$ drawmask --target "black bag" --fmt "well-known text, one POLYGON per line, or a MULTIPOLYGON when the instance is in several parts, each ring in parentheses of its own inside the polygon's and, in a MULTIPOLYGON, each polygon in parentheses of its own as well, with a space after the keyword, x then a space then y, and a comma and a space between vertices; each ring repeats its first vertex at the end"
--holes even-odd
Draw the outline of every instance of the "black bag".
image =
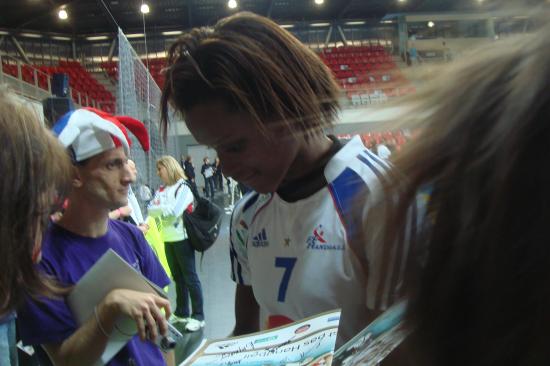
MULTIPOLYGON (((190 213, 186 210, 183 214, 183 220, 187 233, 189 241, 196 251, 203 252, 210 248, 216 240, 219 234, 223 211, 221 208, 212 202, 200 196, 194 187, 190 184, 185 182, 192 192, 195 200, 194 210, 190 213)), ((176 197, 179 188, 176 191, 176 197)))

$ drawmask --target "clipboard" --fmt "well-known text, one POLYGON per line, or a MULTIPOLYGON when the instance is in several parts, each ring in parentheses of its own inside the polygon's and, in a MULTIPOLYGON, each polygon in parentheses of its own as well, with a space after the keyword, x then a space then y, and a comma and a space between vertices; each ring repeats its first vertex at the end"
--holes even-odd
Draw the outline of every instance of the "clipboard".
MULTIPOLYGON (((126 289, 152 293, 167 299, 167 296, 163 290, 136 270, 114 251, 110 248, 85 274, 78 282, 67 297, 67 302, 79 326, 94 316, 94 307, 111 291, 115 289, 126 289)), ((137 332, 137 328, 133 319, 127 316, 121 316, 116 321, 116 326, 121 332, 114 331, 109 338, 107 345, 104 351, 96 365, 100 366, 109 362, 126 344, 137 332), (128 336, 121 333, 132 334, 132 336, 128 336)))

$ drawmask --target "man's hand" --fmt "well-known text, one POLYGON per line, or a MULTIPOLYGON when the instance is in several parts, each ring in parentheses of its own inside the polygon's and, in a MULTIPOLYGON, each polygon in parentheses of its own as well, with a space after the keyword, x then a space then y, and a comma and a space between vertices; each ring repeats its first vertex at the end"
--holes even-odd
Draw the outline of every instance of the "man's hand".
POLYGON ((166 319, 171 315, 170 304, 168 300, 154 294, 124 289, 117 289, 110 292, 105 298, 100 305, 100 312, 109 311, 129 316, 134 320, 137 326, 139 335, 142 340, 148 339, 154 342, 159 334, 166 335, 168 328, 166 319), (164 308, 164 314, 160 310, 164 308))
POLYGON ((139 230, 144 234, 142 235, 146 235, 149 229, 150 228, 148 224, 144 223, 141 224, 137 226, 139 230))
POLYGON ((124 206, 109 212, 109 218, 114 220, 121 219, 130 215, 133 209, 129 206, 124 206))
POLYGON ((132 211, 132 208, 129 206, 123 206, 118 209, 119 214, 120 214, 119 218, 121 218, 126 217, 130 215, 132 211))

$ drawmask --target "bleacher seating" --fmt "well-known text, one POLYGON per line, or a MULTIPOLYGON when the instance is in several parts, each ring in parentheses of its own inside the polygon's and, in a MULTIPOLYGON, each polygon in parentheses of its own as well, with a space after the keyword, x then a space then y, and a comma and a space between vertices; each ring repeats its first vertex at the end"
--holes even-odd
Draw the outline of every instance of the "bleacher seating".
MULTIPOLYGON (((150 74, 161 89, 164 84, 164 78, 161 71, 164 66, 166 61, 165 58, 157 58, 155 59, 150 59, 147 64, 146 60, 141 60, 145 66, 148 64, 150 74)), ((102 62, 101 66, 107 74, 114 82, 118 82, 118 63, 115 61, 110 61, 106 62, 102 62)))
MULTIPOLYGON (((25 64, 21 64, 21 79, 26 82, 37 86, 45 90, 48 90, 48 75, 39 68, 25 64)), ((15 62, 8 59, 2 59, 2 71, 6 74, 18 78, 19 74, 18 66, 15 62)))
POLYGON ((379 45, 370 45, 366 46, 349 46, 334 48, 327 48, 318 54, 331 70, 353 105, 358 105, 382 103, 393 97, 403 95, 414 91, 393 61, 392 57, 379 45))
POLYGON ((77 61, 60 61, 58 66, 39 66, 40 69, 46 73, 51 75, 55 73, 64 73, 69 75, 69 85, 71 88, 72 98, 74 102, 84 106, 94 106, 109 113, 114 113, 115 109, 115 97, 101 84, 77 61))
POLYGON ((49 78, 55 73, 64 73, 69 75, 69 85, 71 88, 71 96, 74 102, 82 106, 92 106, 113 114, 115 110, 115 97, 102 85, 77 61, 60 61, 57 66, 32 65, 17 63, 10 60, 6 62, 3 58, 2 63, 2 71, 6 74, 18 78, 20 67, 21 80, 34 85, 45 90, 49 90, 49 78))
MULTIPOLYGON (((392 147, 399 151, 404 145, 407 141, 404 131, 400 130, 395 131, 372 132, 361 134, 359 135, 364 144, 367 148, 371 149, 382 143, 392 147)), ((344 140, 353 138, 353 134, 341 134, 336 136, 344 140)))
MULTIPOLYGON (((349 46, 334 48, 326 48, 319 53, 320 57, 332 71, 345 94, 354 106, 383 103, 394 97, 401 96, 415 91, 415 89, 402 74, 391 57, 381 45, 367 45, 365 46, 349 46)), ((164 83, 164 77, 161 72, 166 62, 165 58, 148 59, 149 72, 161 89, 164 83)), ((118 80, 118 62, 111 62, 103 62, 101 66, 114 82, 118 80)), ((143 64, 147 64, 146 60, 142 60, 143 64)))

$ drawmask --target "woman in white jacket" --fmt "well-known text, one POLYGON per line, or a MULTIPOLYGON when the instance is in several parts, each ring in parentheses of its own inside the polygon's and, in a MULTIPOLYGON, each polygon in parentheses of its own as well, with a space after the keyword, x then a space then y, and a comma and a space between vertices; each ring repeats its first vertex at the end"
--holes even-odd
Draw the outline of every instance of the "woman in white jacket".
POLYGON ((192 210, 193 194, 189 187, 185 184, 186 178, 184 171, 176 160, 170 156, 162 156, 157 162, 157 173, 164 185, 157 190, 153 199, 148 206, 148 214, 153 217, 160 217, 162 221, 161 235, 165 245, 166 258, 174 279, 176 290, 176 309, 172 318, 173 323, 177 322, 184 323, 187 331, 196 331, 204 326, 203 299, 201 284, 196 272, 195 259, 195 252, 189 241, 183 222, 182 216, 185 210, 192 210), (191 313, 189 305, 189 298, 191 298, 191 313))

